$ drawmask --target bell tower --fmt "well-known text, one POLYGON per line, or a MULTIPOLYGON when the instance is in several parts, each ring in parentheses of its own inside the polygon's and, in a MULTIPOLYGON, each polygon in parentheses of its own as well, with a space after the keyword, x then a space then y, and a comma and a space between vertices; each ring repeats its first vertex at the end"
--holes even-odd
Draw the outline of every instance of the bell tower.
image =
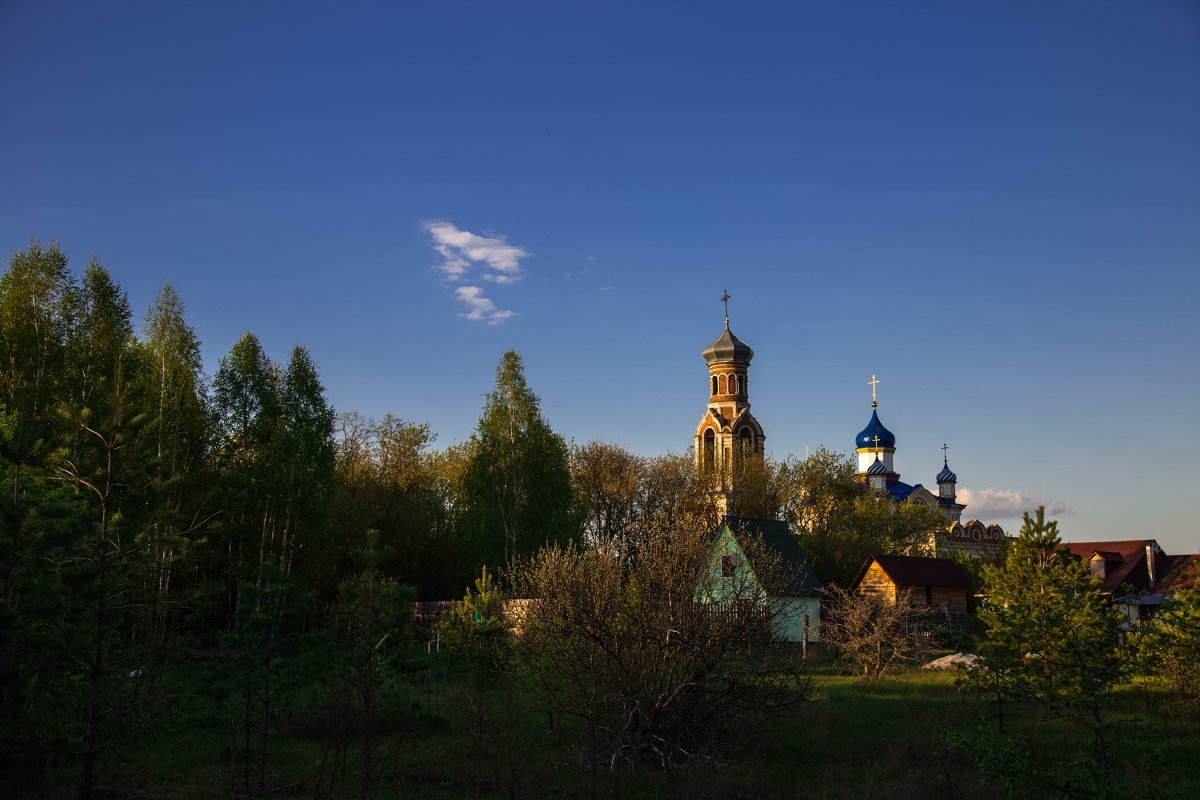
POLYGON ((725 291, 721 299, 725 306, 725 328, 715 341, 703 350, 702 354, 708 366, 708 404, 694 435, 694 449, 698 473, 709 482, 719 513, 726 514, 730 509, 730 501, 736 492, 737 461, 744 455, 750 453, 762 455, 765 437, 760 425, 750 412, 748 396, 748 369, 754 353, 750 347, 733 335, 729 327, 728 306, 729 294, 725 291))

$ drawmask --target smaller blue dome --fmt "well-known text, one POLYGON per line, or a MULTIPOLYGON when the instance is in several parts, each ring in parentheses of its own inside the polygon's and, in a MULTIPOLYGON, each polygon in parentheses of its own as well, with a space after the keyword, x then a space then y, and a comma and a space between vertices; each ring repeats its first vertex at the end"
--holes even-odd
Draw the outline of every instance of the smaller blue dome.
POLYGON ((957 481, 957 477, 953 471, 952 472, 946 463, 942 470, 936 475, 936 482, 940 484, 947 483, 954 483, 957 481))
POLYGON ((878 417, 877 412, 873 409, 871 418, 868 424, 856 437, 856 448, 876 448, 876 437, 878 437, 878 447, 895 448, 895 436, 883 426, 878 417))
POLYGON ((885 465, 877 456, 874 462, 868 470, 866 474, 870 476, 888 475, 888 471, 885 465))

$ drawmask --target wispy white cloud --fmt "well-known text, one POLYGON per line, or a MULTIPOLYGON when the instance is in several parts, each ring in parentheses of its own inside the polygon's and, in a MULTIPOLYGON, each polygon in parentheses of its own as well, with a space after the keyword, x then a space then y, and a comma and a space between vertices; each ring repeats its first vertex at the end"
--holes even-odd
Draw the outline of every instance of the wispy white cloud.
POLYGON ((522 276, 520 260, 532 254, 522 248, 508 244, 503 236, 485 237, 458 228, 451 223, 443 221, 431 221, 424 224, 426 231, 433 237, 435 250, 443 257, 443 262, 435 267, 450 281, 461 280, 473 265, 479 265, 483 270, 482 278, 500 284, 509 284, 518 281, 522 276))
POLYGON ((472 286, 461 286, 456 289, 454 293, 457 299, 464 303, 468 308, 467 312, 460 314, 464 318, 477 321, 484 320, 493 325, 498 324, 508 318, 514 316, 515 312, 508 310, 502 310, 497 308, 492 300, 484 296, 482 287, 472 286))
POLYGON ((956 501, 968 505, 964 515, 984 520, 996 519, 1021 518, 1024 512, 1034 512, 1040 506, 1045 506, 1047 517, 1052 518, 1072 515, 1075 511, 1060 500, 1048 499, 1038 494, 1013 490, 1002 490, 991 486, 978 492, 967 488, 958 489, 956 501))
MULTIPOLYGON (((521 247, 508 244, 503 236, 486 237, 462 230, 449 222, 437 220, 424 223, 423 228, 432 238, 434 248, 443 260, 433 268, 442 274, 444 281, 453 283, 469 279, 475 270, 475 278, 501 285, 514 284, 522 279, 524 273, 519 262, 532 254, 521 247)), ((515 315, 514 311, 498 308, 479 285, 458 286, 454 293, 455 298, 466 305, 467 311, 459 315, 467 319, 497 324, 515 315)))

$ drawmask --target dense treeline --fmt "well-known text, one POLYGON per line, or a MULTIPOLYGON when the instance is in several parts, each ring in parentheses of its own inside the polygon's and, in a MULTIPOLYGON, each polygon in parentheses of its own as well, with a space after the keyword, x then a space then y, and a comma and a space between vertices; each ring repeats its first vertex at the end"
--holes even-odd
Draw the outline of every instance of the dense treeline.
MULTIPOLYGON (((357 698, 362 733, 369 741, 378 642, 405 637, 405 600, 456 598, 485 565, 506 580, 505 567, 543 547, 580 545, 630 563, 651 546, 645 532, 714 523, 709 475, 698 474, 689 454, 643 458, 617 446, 594 442, 573 448, 547 425, 516 352, 505 353, 472 438, 438 450, 430 427, 387 414, 381 421, 331 408, 310 353, 297 344, 285 362, 273 361, 252 332, 235 342, 210 379, 202 373, 201 346, 175 290, 167 283, 137 324, 125 292, 95 257, 76 276, 58 244, 34 241, 13 255, 0 283, 0 676, 0 773, 16 784, 37 785, 39 770, 77 763, 80 796, 90 796, 103 755, 151 729, 177 724, 184 709, 226 726, 238 769, 231 772, 230 792, 263 792, 268 771, 269 735, 297 686, 321 676, 357 698)), ((795 526, 822 580, 845 585, 868 551, 921 553, 941 516, 916 507, 897 509, 866 497, 847 457, 821 450, 806 460, 742 457, 734 513, 786 519, 795 526)))

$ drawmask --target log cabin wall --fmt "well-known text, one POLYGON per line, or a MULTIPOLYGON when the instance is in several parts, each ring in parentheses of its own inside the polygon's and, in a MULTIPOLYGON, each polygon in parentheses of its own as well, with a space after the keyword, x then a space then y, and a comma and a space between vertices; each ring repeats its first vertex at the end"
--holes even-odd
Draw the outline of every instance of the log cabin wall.
POLYGON ((895 591, 897 597, 908 603, 911 607, 936 611, 941 611, 946 605, 953 614, 964 614, 968 613, 966 590, 960 587, 926 586, 897 586, 895 591))
POLYGON ((857 587, 856 592, 860 594, 872 594, 882 596, 888 603, 895 603, 897 599, 897 588, 891 579, 878 563, 873 563, 857 587))

